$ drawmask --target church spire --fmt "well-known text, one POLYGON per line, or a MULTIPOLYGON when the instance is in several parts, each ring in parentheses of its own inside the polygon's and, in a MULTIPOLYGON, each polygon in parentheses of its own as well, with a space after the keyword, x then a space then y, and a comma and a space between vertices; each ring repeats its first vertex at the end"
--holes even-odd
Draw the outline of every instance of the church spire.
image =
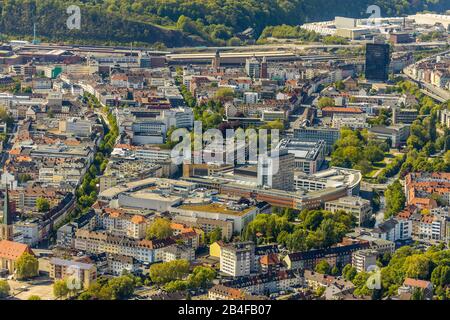
POLYGON ((4 240, 13 241, 14 237, 13 232, 13 220, 10 213, 9 199, 8 190, 8 185, 6 184, 5 188, 5 192, 3 208, 3 220, 1 225, 0 223, 0 240, 4 240))
POLYGON ((3 220, 2 224, 5 225, 12 225, 12 220, 10 216, 9 196, 8 193, 8 185, 6 182, 4 199, 3 210, 3 220))

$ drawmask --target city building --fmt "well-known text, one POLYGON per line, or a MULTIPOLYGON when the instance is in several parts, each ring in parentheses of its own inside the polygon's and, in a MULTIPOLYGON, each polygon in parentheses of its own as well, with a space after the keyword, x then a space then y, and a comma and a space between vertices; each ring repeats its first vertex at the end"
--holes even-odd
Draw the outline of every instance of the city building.
POLYGON ((343 197, 333 201, 325 202, 325 210, 329 211, 334 212, 342 210, 353 214, 357 219, 359 227, 365 225, 370 219, 372 215, 372 207, 370 201, 361 198, 361 197, 350 196, 346 197, 343 197))
POLYGON ((365 74, 365 79, 372 81, 387 81, 390 61, 390 48, 389 44, 373 43, 367 43, 366 46, 365 74))
POLYGON ((432 209, 438 207, 438 203, 437 200, 446 205, 450 204, 450 174, 443 172, 433 172, 429 173, 423 172, 417 172, 413 173, 409 173, 405 178, 405 193, 408 205, 413 205, 421 208, 432 209), (433 199, 432 195, 439 197, 433 199))
POLYGON ((335 143, 340 137, 340 130, 335 128, 313 127, 303 127, 301 128, 295 128, 293 136, 296 139, 307 142, 317 142, 322 140, 326 142, 326 151, 327 153, 331 152, 332 148, 335 143))
POLYGON ((357 272, 360 273, 358 272, 374 271, 377 265, 376 262, 379 255, 378 251, 369 249, 365 250, 360 250, 352 253, 352 266, 356 268, 357 272))
POLYGON ((109 273, 116 276, 120 276, 121 275, 125 272, 133 273, 136 271, 137 267, 137 261, 132 257, 119 254, 108 254, 107 256, 108 268, 109 273))
POLYGON ((235 277, 247 276, 251 274, 255 269, 254 262, 255 246, 253 242, 241 242, 237 243, 224 244, 221 248, 220 255, 220 271, 230 276, 235 277))
POLYGON ((229 238, 230 226, 227 222, 231 222, 232 226, 233 234, 240 234, 247 224, 253 220, 260 211, 258 207, 254 206, 249 206, 244 204, 230 203, 213 203, 187 204, 183 204, 179 206, 174 206, 169 209, 169 212, 176 215, 175 220, 179 222, 183 222, 189 223, 188 220, 192 221, 190 225, 199 227, 204 231, 212 230, 225 225, 226 229, 221 231, 229 238), (222 221, 216 224, 211 220, 222 221), (186 217, 195 219, 183 219, 186 217))
POLYGON ((301 269, 301 268, 313 270, 320 261, 325 260, 332 266, 344 266, 351 263, 353 252, 369 248, 369 243, 365 241, 351 244, 332 247, 324 249, 315 249, 307 251, 290 253, 283 260, 288 269, 301 269))
MULTIPOLYGON (((280 142, 279 149, 287 149, 289 153, 295 155, 294 162, 295 170, 301 171, 310 174, 316 173, 321 167, 325 158, 325 148, 326 144, 325 141, 321 140, 317 142, 304 142, 300 140, 295 139, 285 139, 280 142)), ((281 167, 284 163, 280 163, 281 167)))
POLYGON ((248 76, 254 79, 259 79, 261 76, 261 62, 254 56, 245 60, 245 68, 247 76, 248 76))
POLYGON ((258 185, 274 189, 288 191, 293 190, 294 186, 295 155, 289 152, 287 148, 276 148, 275 153, 273 150, 270 155, 262 156, 258 157, 258 173, 257 177, 258 181, 258 185))
POLYGON ((0 240, 7 240, 12 241, 14 237, 13 224, 13 219, 10 208, 9 193, 7 183, 4 191, 3 208, 2 222, 0 225, 0 240))
POLYGON ((410 132, 410 126, 402 124, 387 126, 374 126, 368 129, 369 132, 374 135, 379 139, 385 141, 390 142, 390 144, 393 148, 397 148, 405 144, 409 136, 410 132))
POLYGON ((70 281, 70 284, 75 288, 79 290, 85 288, 89 288, 89 286, 95 282, 97 278, 97 267, 93 264, 80 262, 76 261, 66 260, 58 258, 51 258, 49 262, 49 275, 51 279, 58 280, 65 280, 70 281))
POLYGON ((410 278, 409 277, 404 280, 403 284, 398 290, 398 294, 407 293, 411 294, 415 291, 413 290, 418 290, 422 291, 425 300, 432 300, 433 296, 433 284, 429 281, 422 280, 410 278))
POLYGON ((376 228, 372 229, 371 233, 374 237, 394 242, 400 240, 408 240, 412 238, 412 221, 399 218, 391 218, 386 220, 379 224, 376 228))
POLYGON ((419 111, 415 109, 406 109, 402 108, 394 107, 392 111, 392 124, 396 125, 399 124, 412 124, 417 118, 419 114, 419 111))
POLYGON ((193 247, 185 245, 180 245, 176 244, 178 245, 174 245, 164 248, 162 251, 162 257, 163 255, 162 261, 164 262, 168 262, 176 260, 184 260, 191 261, 195 259, 195 250, 193 247))
POLYGON ((17 268, 17 262, 20 257, 25 253, 29 254, 34 255, 33 251, 31 249, 28 245, 20 243, 7 240, 0 240, 0 269, 6 269, 10 274, 14 274, 17 268))

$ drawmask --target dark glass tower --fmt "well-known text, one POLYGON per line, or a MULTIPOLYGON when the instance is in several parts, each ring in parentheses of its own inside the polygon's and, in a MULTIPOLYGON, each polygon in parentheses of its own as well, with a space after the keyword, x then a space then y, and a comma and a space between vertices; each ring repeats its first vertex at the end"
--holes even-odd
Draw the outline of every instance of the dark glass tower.
POLYGON ((368 80, 377 81, 388 81, 388 76, 390 60, 390 48, 389 44, 369 43, 366 46, 365 78, 368 80))

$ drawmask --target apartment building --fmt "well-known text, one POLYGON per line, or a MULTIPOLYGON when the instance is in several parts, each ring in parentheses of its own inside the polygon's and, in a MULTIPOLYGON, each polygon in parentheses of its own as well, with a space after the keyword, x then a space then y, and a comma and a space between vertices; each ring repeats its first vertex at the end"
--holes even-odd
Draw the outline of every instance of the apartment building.
POLYGON ((50 278, 56 280, 60 280, 62 279, 70 281, 71 285, 78 289, 87 288, 96 281, 97 277, 97 270, 95 265, 91 264, 68 260, 61 259, 57 258, 52 258, 49 262, 49 272, 50 278))
POLYGON ((180 245, 176 244, 176 245, 169 246, 162 249, 162 261, 164 262, 168 262, 176 260, 184 260, 191 261, 195 259, 195 249, 191 246, 184 245, 180 245))
POLYGON ((233 226, 233 221, 227 220, 219 220, 207 218, 196 217, 192 217, 180 215, 177 215, 171 220, 176 223, 181 223, 188 227, 192 227, 201 229, 205 233, 209 233, 217 229, 220 229, 222 233, 222 239, 230 240, 233 234, 234 227, 233 226))
POLYGON ((439 196, 440 201, 444 202, 446 205, 450 204, 450 173, 440 172, 435 172, 429 173, 423 172, 409 173, 405 179, 405 193, 408 204, 417 206, 421 208, 431 209, 439 207, 437 201, 430 196, 434 195, 439 196))
POLYGON ((153 262, 162 261, 162 248, 172 245, 176 242, 172 239, 154 240, 138 240, 109 234, 105 232, 99 232, 84 230, 81 229, 76 231, 75 238, 75 249, 91 253, 101 253, 120 254, 126 256, 132 257, 141 262, 153 262))
POLYGON ((325 260, 332 266, 339 265, 344 266, 352 262, 352 253, 359 250, 368 249, 370 244, 366 241, 362 241, 357 243, 353 243, 349 245, 340 245, 324 249, 318 249, 301 252, 296 252, 288 254, 283 261, 288 269, 307 269, 314 270, 316 266, 320 261, 325 260))
POLYGON ((399 240, 407 240, 412 238, 412 221, 395 217, 397 218, 391 218, 381 223, 375 228, 371 232, 372 236, 377 238, 395 242, 399 240))
POLYGON ((373 271, 373 269, 376 265, 377 258, 379 254, 378 251, 370 249, 366 249, 368 250, 360 250, 352 253, 352 266, 356 268, 357 272, 373 271))
POLYGON ((97 213, 98 226, 103 229, 112 234, 126 236, 133 239, 141 239, 145 238, 148 222, 146 218, 139 215, 135 215, 127 214, 122 210, 116 210, 107 208, 103 212, 97 213))
POLYGON ((246 276, 250 275, 255 269, 254 262, 255 246, 253 242, 241 242, 237 243, 224 244, 221 248, 220 255, 220 271, 224 273, 233 277, 237 277, 246 276))
POLYGON ((370 219, 372 215, 372 207, 370 201, 364 199, 360 197, 352 196, 346 196, 348 197, 343 197, 336 200, 332 201, 325 202, 325 210, 333 212, 333 213, 342 210, 352 214, 357 217, 359 227, 365 225, 370 219))
POLYGON ((255 206, 251 206, 233 203, 228 204, 224 203, 207 203, 205 204, 185 204, 178 206, 174 206, 168 209, 170 213, 176 214, 178 216, 174 219, 189 221, 183 217, 191 218, 192 223, 195 224, 205 232, 211 231, 218 227, 222 226, 226 227, 226 232, 222 231, 228 238, 230 234, 230 226, 229 222, 231 222, 233 227, 233 233, 240 234, 247 224, 253 220, 259 212, 259 208, 255 206), (210 220, 223 221, 215 223, 210 220))
POLYGON ((208 299, 211 300, 241 300, 245 297, 245 293, 242 290, 233 288, 220 284, 213 286, 208 292, 208 299))
POLYGON ((283 270, 272 273, 266 273, 241 277, 224 283, 225 286, 240 290, 250 295, 265 295, 282 291, 287 291, 300 286, 304 283, 299 270, 283 270))
POLYGON ((117 254, 108 254, 107 257, 108 268, 108 272, 113 275, 118 276, 122 275, 124 271, 126 271, 132 273, 136 270, 137 266, 137 262, 135 258, 128 256, 117 254))

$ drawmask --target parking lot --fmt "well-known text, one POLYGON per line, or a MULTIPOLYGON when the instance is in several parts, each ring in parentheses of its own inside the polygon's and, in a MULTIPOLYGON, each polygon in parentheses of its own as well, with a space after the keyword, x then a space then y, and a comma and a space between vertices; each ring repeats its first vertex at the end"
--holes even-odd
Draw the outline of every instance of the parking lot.
POLYGON ((50 279, 46 278, 39 278, 32 281, 26 281, 8 280, 8 283, 11 289, 10 294, 11 295, 10 299, 19 300, 27 300, 30 296, 35 295, 39 296, 43 300, 54 300, 55 298, 53 294, 53 283, 50 279))

